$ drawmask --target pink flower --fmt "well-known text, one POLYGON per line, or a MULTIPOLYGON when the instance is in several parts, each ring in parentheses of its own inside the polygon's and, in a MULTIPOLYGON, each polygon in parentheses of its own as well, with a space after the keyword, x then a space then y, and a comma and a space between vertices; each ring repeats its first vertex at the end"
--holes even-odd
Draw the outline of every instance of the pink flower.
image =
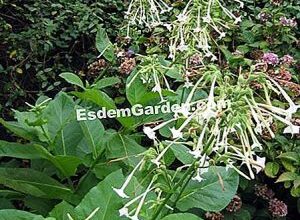
POLYGON ((280 18, 280 22, 282 26, 291 27, 296 27, 297 25, 296 19, 295 18, 289 19, 283 16, 280 18))
POLYGON ((279 60, 278 55, 277 55, 273 53, 265 53, 263 57, 263 61, 268 64, 275 65, 279 63, 279 60))
POLYGON ((283 64, 290 65, 294 62, 294 58, 292 56, 288 55, 284 55, 281 59, 283 64))

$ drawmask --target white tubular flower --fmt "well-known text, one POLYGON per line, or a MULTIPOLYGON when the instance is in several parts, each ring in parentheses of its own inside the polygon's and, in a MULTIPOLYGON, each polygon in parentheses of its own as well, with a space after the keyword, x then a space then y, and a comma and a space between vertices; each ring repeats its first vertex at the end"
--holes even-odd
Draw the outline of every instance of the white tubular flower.
POLYGON ((221 32, 219 36, 219 39, 225 38, 226 37, 226 33, 225 32, 221 32))
POLYGON ((286 127, 283 132, 285 134, 290 134, 294 135, 295 134, 299 134, 300 132, 300 126, 292 125, 290 125, 286 127))
POLYGON ((129 217, 129 211, 127 207, 124 207, 120 209, 119 212, 119 216, 122 217, 122 216, 129 217))
POLYGON ((180 14, 177 16, 176 15, 178 22, 182 23, 186 23, 188 20, 188 16, 182 13, 180 14))
MULTIPOLYGON (((144 196, 144 194, 148 193, 146 192, 145 192, 140 195, 136 197, 128 202, 120 209, 119 210, 119 215, 120 217, 124 216, 129 217, 129 211, 128 207, 129 207, 144 196)), ((149 191, 153 190, 153 189, 152 187, 149 191)))
POLYGON ((204 126, 204 127, 198 139, 197 145, 195 150, 191 151, 190 150, 190 154, 191 154, 196 158, 200 158, 201 156, 202 151, 203 153, 203 141, 207 126, 207 122, 204 126))
POLYGON ((232 0, 239 3, 240 5, 239 6, 240 8, 244 8, 244 3, 242 1, 238 0, 232 0))
POLYGON ((129 198, 129 196, 124 192, 126 188, 130 182, 134 174, 144 161, 144 157, 136 166, 126 179, 124 183, 120 189, 119 189, 112 187, 115 192, 122 198, 129 198))
POLYGON ((188 50, 188 45, 187 45, 183 43, 184 44, 180 44, 177 48, 180 52, 184 52, 184 51, 188 50))
POLYGON ((145 192, 146 193, 143 193, 140 201, 134 215, 132 216, 127 216, 132 220, 139 220, 138 216, 141 210, 146 198, 147 194, 151 191, 151 187, 154 181, 154 179, 152 179, 145 192))
POLYGON ((159 167, 161 163, 160 161, 165 154, 169 149, 178 139, 177 139, 173 141, 166 147, 165 147, 163 151, 161 152, 160 153, 157 157, 157 158, 151 160, 151 162, 158 166, 159 167))
POLYGON ((168 31, 171 31, 172 29, 172 24, 163 24, 163 26, 167 28, 168 31))
POLYGON ((201 168, 200 166, 197 170, 197 173, 195 177, 194 177, 191 179, 199 182, 200 182, 204 180, 204 177, 203 179, 202 174, 206 173, 207 171, 208 173, 208 168, 207 168, 209 165, 208 159, 210 159, 205 155, 203 155, 199 161, 201 168))
POLYGON ((192 178, 192 180, 197 181, 200 183, 201 182, 204 180, 201 176, 200 173, 200 167, 199 169, 198 167, 196 176, 192 178))
POLYGON ((255 163, 252 164, 252 166, 255 170, 256 168, 256 174, 257 174, 262 170, 266 167, 265 166, 266 159, 267 158, 263 157, 256 156, 256 160, 255 163))
POLYGON ((206 15, 208 16, 202 17, 203 21, 203 22, 208 23, 208 24, 212 22, 212 19, 210 15, 206 15))
POLYGON ((241 17, 236 17, 234 23, 235 24, 237 24, 241 22, 242 21, 241 17))
POLYGON ((292 114, 296 113, 297 111, 300 107, 300 105, 296 105, 292 100, 290 97, 285 91, 275 80, 270 77, 267 78, 278 88, 280 92, 289 104, 290 106, 286 111, 287 115, 286 117, 289 121, 292 117, 292 114))
POLYGON ((144 127, 143 130, 143 132, 147 135, 149 139, 154 140, 156 139, 156 134, 154 130, 150 127, 144 127))
POLYGON ((215 109, 217 106, 214 100, 214 92, 216 80, 216 77, 215 77, 212 83, 209 95, 208 100, 205 111, 200 113, 203 118, 208 121, 212 118, 215 118, 217 115, 217 111, 216 113, 215 109))
POLYGON ((174 127, 172 128, 170 128, 170 130, 172 134, 172 138, 174 139, 178 138, 182 138, 183 137, 183 133, 179 130, 178 130, 174 127))

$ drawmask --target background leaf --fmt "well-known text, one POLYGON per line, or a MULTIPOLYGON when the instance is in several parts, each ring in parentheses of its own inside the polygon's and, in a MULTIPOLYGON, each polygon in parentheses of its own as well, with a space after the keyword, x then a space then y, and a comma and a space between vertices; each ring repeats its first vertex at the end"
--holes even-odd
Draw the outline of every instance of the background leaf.
POLYGON ((225 167, 213 167, 213 166, 209 168, 208 172, 203 174, 204 180, 200 183, 196 181, 191 181, 184 192, 177 204, 177 206, 181 211, 185 211, 192 208, 200 208, 206 211, 219 211, 226 207, 231 200, 235 194, 237 190, 239 181, 239 176, 234 170, 230 169, 227 171, 225 167))

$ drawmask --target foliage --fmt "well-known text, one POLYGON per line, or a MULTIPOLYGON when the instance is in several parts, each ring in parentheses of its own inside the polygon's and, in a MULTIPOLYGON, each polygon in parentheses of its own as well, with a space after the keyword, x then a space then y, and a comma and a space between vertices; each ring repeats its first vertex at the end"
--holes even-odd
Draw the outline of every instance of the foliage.
POLYGON ((85 71, 88 65, 97 55, 93 47, 96 34, 100 27, 106 27, 110 36, 116 36, 116 30, 121 21, 121 13, 124 6, 121 0, 109 1, 105 0, 99 1, 88 1, 76 0, 68 1, 64 0, 56 1, 28 1, 24 4, 22 1, 17 0, 13 1, 5 1, 0 5, 1 15, 1 62, 0 71, 2 76, 1 81, 5 86, 1 89, 3 104, 2 108, 17 106, 13 104, 23 97, 33 100, 39 95, 48 94, 59 91, 63 87, 62 82, 57 76, 63 71, 85 71), (12 95, 8 97, 2 96, 8 93, 12 95))

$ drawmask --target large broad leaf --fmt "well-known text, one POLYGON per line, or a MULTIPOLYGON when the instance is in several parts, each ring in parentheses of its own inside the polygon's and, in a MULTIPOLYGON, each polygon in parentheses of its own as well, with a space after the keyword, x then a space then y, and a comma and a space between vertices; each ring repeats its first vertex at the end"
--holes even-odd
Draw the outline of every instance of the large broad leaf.
POLYGON ((81 80, 78 76, 73 73, 67 72, 63 72, 65 73, 61 73, 59 76, 64 79, 68 82, 74 85, 76 85, 84 89, 85 88, 82 81, 81 80))
POLYGON ((68 216, 69 213, 72 216, 74 216, 74 207, 68 203, 64 201, 62 201, 62 202, 55 206, 51 212, 49 214, 50 217, 53 217, 58 220, 70 220, 68 216))
POLYGON ((182 162, 184 164, 189 164, 193 163, 194 159, 194 157, 188 152, 191 150, 184 145, 180 144, 173 144, 171 147, 172 150, 176 158, 182 162))
POLYGON ((171 214, 161 219, 164 220, 201 220, 203 219, 193 214, 187 213, 177 213, 175 214, 171 214))
POLYGON ((95 89, 102 89, 116 84, 121 83, 121 82, 120 78, 116 77, 106 77, 108 78, 104 78, 95 83, 93 87, 95 89))
POLYGON ((2 184, 17 191, 32 195, 37 197, 55 199, 62 199, 67 198, 71 195, 71 190, 65 186, 54 179, 48 176, 41 172, 36 171, 31 169, 23 168, 0 168, 0 184, 2 184))
POLYGON ((52 143, 51 148, 55 155, 71 155, 76 156, 76 149, 78 145, 81 141, 83 137, 82 131, 80 126, 76 119, 75 108, 75 104, 71 98, 71 97, 64 93, 60 93, 54 100, 50 102, 44 112, 44 116, 47 121, 47 130, 52 143))
MULTIPOLYGON (((94 89, 88 89, 83 92, 73 92, 74 95, 83 100, 92 102, 98 106, 106 108, 106 110, 112 109, 116 109, 117 108, 113 100, 105 93, 101 91, 94 89)), ((134 119, 131 117, 118 117, 120 118, 116 118, 123 126, 127 128, 131 128, 135 123, 134 119)))
POLYGON ((143 153, 146 149, 137 143, 133 137, 125 135, 118 133, 109 133, 107 132, 106 146, 107 152, 106 150, 106 155, 108 159, 120 159, 125 162, 126 162, 130 165, 134 165, 141 159, 136 157, 138 154, 143 153))
POLYGON ((90 220, 120 220, 119 212, 118 211, 122 206, 122 201, 118 195, 113 191, 112 187, 118 187, 123 184, 124 178, 120 170, 113 173, 108 176, 100 183, 89 191, 79 205, 75 209, 76 215, 75 219, 84 219, 91 214, 94 210, 99 209, 95 214, 90 220))
POLYGON ((0 210, 0 220, 57 220, 53 218, 44 218, 44 217, 40 215, 36 215, 31 213, 19 210, 12 209, 9 209, 5 210, 0 210))
POLYGON ((96 157, 104 150, 103 146, 102 148, 101 139, 103 139, 104 132, 104 128, 100 120, 94 120, 92 121, 84 121, 80 122, 80 125, 82 129, 86 142, 88 145, 92 153, 94 158, 98 158, 96 157))
POLYGON ((5 127, 16 135, 23 138, 27 140, 38 142, 43 141, 41 142, 46 142, 47 140, 41 128, 42 127, 32 126, 31 126, 27 123, 36 120, 36 116, 34 112, 24 112, 14 111, 14 117, 18 120, 16 121, 5 121, 2 119, 0 119, 0 123, 5 127))
POLYGON ((104 29, 102 28, 100 28, 97 33, 96 38, 96 47, 97 49, 100 53, 102 55, 109 61, 111 61, 111 62, 115 60, 114 49, 113 45, 110 41, 104 29))
POLYGON ((177 206, 181 211, 185 211, 192 208, 200 208, 206 211, 219 211, 225 208, 231 200, 236 193, 239 181, 239 176, 234 170, 230 169, 228 170, 224 167, 210 167, 207 173, 203 174, 204 181, 200 182, 196 181, 191 181, 188 185, 177 204, 177 206))
POLYGON ((12 157, 16 158, 25 159, 45 159, 49 161, 54 165, 61 171, 63 175, 68 177, 69 176, 74 175, 78 166, 81 162, 82 161, 78 158, 71 156, 54 156, 48 152, 45 148, 39 145, 35 144, 31 144, 23 145, 18 143, 14 143, 3 141, 0 140, 0 156, 12 157))

